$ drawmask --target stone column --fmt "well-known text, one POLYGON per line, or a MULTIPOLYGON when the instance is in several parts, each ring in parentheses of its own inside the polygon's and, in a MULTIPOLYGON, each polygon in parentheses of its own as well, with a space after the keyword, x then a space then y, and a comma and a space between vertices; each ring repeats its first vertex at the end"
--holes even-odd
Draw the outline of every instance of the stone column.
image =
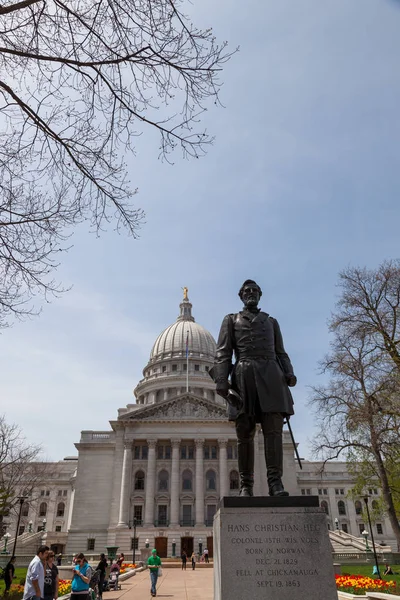
POLYGON ((164 390, 164 394, 163 399, 166 400, 168 399, 168 395, 169 391, 168 388, 165 388, 164 390))
POLYGON ((230 495, 229 494, 228 465, 227 460, 227 448, 228 440, 224 439, 218 439, 219 447, 219 478, 220 498, 230 495))
MULTIPOLYGON (((120 488, 122 476, 122 469, 124 449, 124 431, 122 428, 116 430, 116 438, 113 464, 114 464, 112 480, 111 484, 113 490, 117 490, 120 488)), ((112 494, 109 518, 109 529, 115 528, 117 526, 119 519, 119 505, 120 497, 118 493, 112 494)), ((111 545, 115 544, 112 537, 107 539, 107 544, 111 545)))
POLYGON ((170 491, 170 526, 179 526, 179 513, 180 505, 179 501, 180 493, 179 460, 180 444, 181 440, 177 439, 171 439, 172 451, 172 463, 171 468, 170 491))
POLYGON ((150 526, 154 525, 154 515, 155 493, 156 462, 156 448, 157 440, 147 440, 148 446, 148 457, 146 479, 145 509, 145 525, 150 526))
POLYGON ((195 501, 196 527, 204 527, 205 523, 204 522, 204 470, 203 451, 204 439, 195 439, 196 451, 196 461, 195 484, 195 492, 196 496, 195 501))
POLYGON ((117 527, 128 527, 131 480, 132 462, 132 442, 125 442, 124 447, 120 493, 119 518, 117 527))

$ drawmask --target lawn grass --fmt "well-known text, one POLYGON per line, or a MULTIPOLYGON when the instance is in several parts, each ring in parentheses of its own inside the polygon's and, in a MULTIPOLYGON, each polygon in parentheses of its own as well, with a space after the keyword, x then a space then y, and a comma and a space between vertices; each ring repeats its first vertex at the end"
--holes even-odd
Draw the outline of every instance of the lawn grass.
MULTIPOLYGON (((13 581, 14 584, 20 584, 21 580, 26 578, 27 569, 26 567, 22 568, 15 567, 15 573, 16 577, 13 581)), ((0 594, 2 594, 5 588, 5 584, 4 580, 0 580, 0 594)))
MULTIPOLYGON (((367 576, 373 578, 378 577, 372 574, 374 563, 370 562, 368 564, 362 565, 342 565, 341 570, 343 575, 347 574, 367 576)), ((395 581, 398 588, 400 589, 400 565, 391 565, 392 569, 395 574, 391 575, 383 576, 385 565, 379 565, 380 572, 383 580, 386 581, 395 581)))

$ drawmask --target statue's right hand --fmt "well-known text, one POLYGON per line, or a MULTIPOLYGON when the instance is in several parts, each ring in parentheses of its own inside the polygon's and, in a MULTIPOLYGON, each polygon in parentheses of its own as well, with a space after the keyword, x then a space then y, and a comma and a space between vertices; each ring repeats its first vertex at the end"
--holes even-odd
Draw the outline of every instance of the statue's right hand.
POLYGON ((225 382, 217 382, 216 386, 216 390, 217 394, 221 396, 226 399, 228 395, 229 389, 229 385, 228 381, 223 381, 225 382))

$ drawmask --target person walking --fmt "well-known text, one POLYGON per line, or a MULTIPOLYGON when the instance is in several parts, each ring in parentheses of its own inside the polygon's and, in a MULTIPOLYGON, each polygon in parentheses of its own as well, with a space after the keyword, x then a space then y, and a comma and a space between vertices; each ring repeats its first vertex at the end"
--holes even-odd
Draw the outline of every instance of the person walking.
POLYGON ((57 600, 58 596, 59 574, 58 569, 54 562, 55 556, 53 551, 49 551, 46 561, 44 565, 45 574, 44 579, 44 600, 57 600))
POLYGON ((9 593, 10 588, 12 583, 12 581, 15 577, 15 568, 14 564, 16 559, 15 555, 14 557, 13 555, 7 564, 4 570, 5 591, 4 595, 7 596, 9 593))
POLYGON ((184 549, 181 554, 182 566, 182 570, 185 570, 186 572, 187 556, 186 552, 184 549))
POLYGON ((196 556, 194 551, 193 550, 191 557, 192 570, 195 570, 196 564, 196 556))
POLYGON ((26 577, 23 596, 23 600, 39 600, 44 597, 44 564, 47 558, 49 550, 49 547, 43 545, 38 548, 37 555, 32 560, 29 565, 26 577))
POLYGON ((92 575, 92 570, 88 563, 88 562, 83 553, 79 553, 75 559, 75 565, 73 568, 73 577, 71 587, 71 595, 70 600, 86 600, 88 595, 89 585, 92 575))
POLYGON ((204 551, 204 555, 205 563, 209 563, 209 552, 207 548, 205 548, 204 551))
POLYGON ((98 596, 101 600, 103 594, 104 582, 106 574, 106 569, 108 565, 104 552, 100 556, 100 561, 97 566, 96 571, 99 571, 98 594, 98 596))
POLYGON ((148 559, 147 564, 150 571, 151 587, 151 596, 156 597, 156 587, 157 581, 159 574, 159 569, 161 566, 161 559, 157 554, 157 550, 153 548, 151 556, 148 559))

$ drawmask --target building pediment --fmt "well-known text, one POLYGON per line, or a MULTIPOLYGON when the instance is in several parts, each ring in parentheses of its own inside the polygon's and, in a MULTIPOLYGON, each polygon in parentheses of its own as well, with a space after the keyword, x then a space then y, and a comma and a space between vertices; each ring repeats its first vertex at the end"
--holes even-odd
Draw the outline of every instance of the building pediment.
POLYGON ((218 420, 227 422, 227 413, 225 408, 217 405, 213 402, 201 397, 188 393, 190 394, 183 394, 177 397, 144 407, 123 415, 119 419, 119 421, 137 421, 141 422, 158 421, 213 421, 218 420))

